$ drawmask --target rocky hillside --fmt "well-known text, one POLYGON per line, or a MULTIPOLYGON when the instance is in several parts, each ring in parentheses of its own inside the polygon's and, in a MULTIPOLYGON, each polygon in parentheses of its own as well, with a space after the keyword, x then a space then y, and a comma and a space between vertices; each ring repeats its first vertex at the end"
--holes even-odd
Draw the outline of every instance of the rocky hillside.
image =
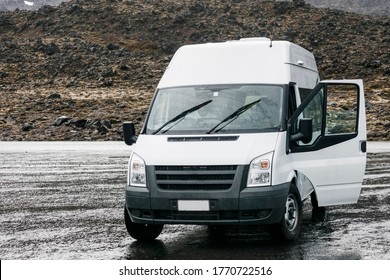
MULTIPOLYGON (((390 2, 387 0, 346 0, 342 1, 338 0, 286 0, 292 2, 304 2, 313 6, 323 8, 337 9, 356 13, 365 14, 383 15, 390 16, 390 2)), ((0 5, 0 11, 5 10, 12 11, 16 9, 36 10, 46 5, 56 6, 63 2, 67 2, 71 0, 1 0, 0 5)), ((284 1, 282 0, 273 0, 276 1, 284 1)), ((262 1, 267 1, 265 0, 259 0, 262 1)))
POLYGON ((121 124, 123 120, 134 120, 139 129, 155 87, 173 53, 180 45, 261 36, 271 37, 275 40, 290 40, 314 52, 322 78, 364 78, 367 99, 369 139, 389 140, 390 117, 388 113, 390 108, 389 66, 390 56, 390 19, 386 17, 365 16, 333 10, 315 8, 301 3, 246 0, 224 1, 192 1, 154 0, 144 1, 116 0, 73 0, 54 7, 46 6, 36 11, 17 10, 13 12, 0 12, 0 140, 121 140, 121 124))

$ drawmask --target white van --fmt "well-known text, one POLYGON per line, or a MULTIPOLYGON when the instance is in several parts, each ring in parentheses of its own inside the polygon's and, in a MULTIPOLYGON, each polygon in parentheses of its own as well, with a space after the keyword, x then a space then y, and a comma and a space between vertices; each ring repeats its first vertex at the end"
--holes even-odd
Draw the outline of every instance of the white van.
POLYGON ((159 83, 142 129, 137 138, 132 122, 124 122, 124 136, 126 144, 133 145, 130 161, 126 191, 125 219, 128 232, 134 238, 140 240, 154 240, 161 232, 164 224, 243 225, 270 224, 275 229, 274 233, 286 240, 296 240, 301 230, 302 202, 311 196, 314 209, 332 205, 356 203, 360 195, 366 162, 366 134, 364 94, 362 80, 319 81, 317 67, 312 53, 292 43, 284 41, 272 41, 266 38, 250 38, 234 41, 184 46, 176 52, 159 83))

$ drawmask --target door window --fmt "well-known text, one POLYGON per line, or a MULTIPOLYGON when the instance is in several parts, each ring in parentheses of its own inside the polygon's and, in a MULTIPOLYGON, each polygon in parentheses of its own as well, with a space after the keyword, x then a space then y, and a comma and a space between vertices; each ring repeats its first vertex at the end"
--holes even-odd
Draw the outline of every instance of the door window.
POLYGON ((323 130, 324 120, 323 122, 324 114, 323 110, 324 108, 323 104, 324 100, 324 88, 322 88, 310 101, 304 109, 297 120, 295 121, 294 125, 293 134, 298 133, 299 129, 299 120, 303 118, 309 118, 312 120, 313 134, 312 140, 308 143, 304 143, 300 141, 296 143, 299 146, 309 146, 313 144, 320 136, 323 130))
POLYGON ((308 144, 301 141, 292 142, 290 147, 293 152, 316 150, 346 141, 357 136, 358 130, 358 115, 359 93, 359 87, 354 84, 330 83, 326 84, 324 83, 318 85, 308 97, 304 101, 293 115, 289 121, 290 125, 290 136, 299 133, 299 127, 300 119, 304 118, 308 118, 312 120, 312 139, 308 144))
POLYGON ((329 84, 327 87, 327 101, 326 124, 325 135, 345 134, 356 133, 357 131, 357 109, 358 99, 356 94, 357 90, 355 85, 339 85, 329 84))

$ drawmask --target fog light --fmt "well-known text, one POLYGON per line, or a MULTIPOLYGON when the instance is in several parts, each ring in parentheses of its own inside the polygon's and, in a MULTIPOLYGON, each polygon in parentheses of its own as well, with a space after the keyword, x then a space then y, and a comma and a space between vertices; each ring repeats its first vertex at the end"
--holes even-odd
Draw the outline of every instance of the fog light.
POLYGON ((138 217, 142 216, 141 215, 141 211, 136 209, 132 209, 134 210, 131 210, 132 215, 138 217))
POLYGON ((269 216, 269 215, 271 212, 271 210, 260 210, 256 212, 257 217, 260 218, 264 218, 268 216, 269 216))

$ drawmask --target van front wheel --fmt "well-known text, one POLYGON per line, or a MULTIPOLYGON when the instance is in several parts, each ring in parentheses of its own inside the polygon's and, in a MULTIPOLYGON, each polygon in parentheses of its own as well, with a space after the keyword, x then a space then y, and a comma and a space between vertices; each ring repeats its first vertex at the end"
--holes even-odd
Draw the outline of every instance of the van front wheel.
POLYGON ((287 241, 294 241, 298 239, 301 230, 302 224, 302 202, 300 198, 300 195, 295 185, 296 184, 291 184, 290 188, 289 193, 286 200, 284 213, 281 222, 278 224, 274 225, 273 233, 280 239, 287 241))
POLYGON ((162 224, 141 224, 133 223, 131 220, 127 210, 125 206, 124 212, 126 228, 130 236, 136 240, 146 242, 155 240, 160 234, 162 231, 164 225, 162 224))

